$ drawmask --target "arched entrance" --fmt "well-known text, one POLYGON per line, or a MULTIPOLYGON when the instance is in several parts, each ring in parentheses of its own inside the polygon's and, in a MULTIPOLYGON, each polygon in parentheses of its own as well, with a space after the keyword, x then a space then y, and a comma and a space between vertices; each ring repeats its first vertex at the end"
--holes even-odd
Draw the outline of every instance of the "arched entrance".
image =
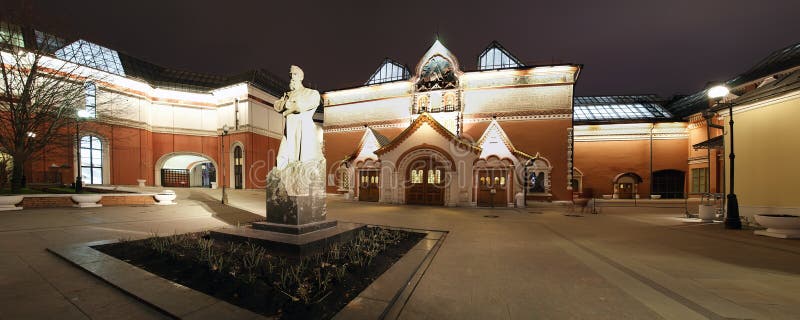
POLYGON ((368 159, 362 162, 358 162, 356 165, 358 177, 358 201, 364 201, 375 202, 379 201, 380 195, 380 162, 372 159, 368 159))
POLYGON ((398 156, 396 162, 382 164, 381 169, 387 169, 389 174, 383 174, 382 179, 390 179, 389 185, 397 187, 391 189, 391 194, 386 196, 388 200, 403 204, 444 205, 453 205, 455 201, 452 186, 453 180, 457 172, 454 159, 447 152, 436 146, 423 144, 407 150, 398 156))
POLYGON ((405 174, 407 178, 406 197, 406 204, 432 205, 436 205, 440 206, 444 205, 445 184, 445 166, 440 162, 436 161, 433 157, 422 157, 411 161, 405 174))
POLYGON ((667 169, 653 172, 653 189, 650 194, 656 195, 660 195, 662 199, 682 199, 684 196, 685 180, 685 173, 678 170, 667 169))
POLYGON ((480 207, 506 207, 510 201, 514 188, 513 184, 514 164, 511 159, 500 159, 495 156, 491 156, 487 159, 479 159, 474 165, 474 186, 476 205, 480 207))
POLYGON ((156 162, 155 171, 155 185, 167 187, 212 187, 218 180, 218 172, 216 162, 210 157, 199 153, 187 152, 177 152, 164 155, 156 162))
POLYGON ((638 196, 638 184, 642 182, 642 178, 635 173, 629 172, 628 173, 624 173, 617 176, 614 181, 614 193, 612 197, 622 199, 632 199, 638 196))

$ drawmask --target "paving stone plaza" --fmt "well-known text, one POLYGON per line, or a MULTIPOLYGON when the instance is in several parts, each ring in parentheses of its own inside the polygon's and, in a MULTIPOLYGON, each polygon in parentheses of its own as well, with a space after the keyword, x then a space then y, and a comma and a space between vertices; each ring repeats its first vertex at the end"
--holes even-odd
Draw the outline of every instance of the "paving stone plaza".
MULTIPOLYGON (((686 223, 680 210, 647 208, 607 208, 600 214, 573 215, 567 207, 545 206, 522 209, 438 208, 419 206, 365 204, 333 197, 329 199, 329 214, 332 219, 398 227, 446 230, 449 234, 398 314, 403 319, 797 319, 800 287, 800 242, 755 236, 751 230, 724 230, 721 224, 686 223)), ((219 190, 178 190, 178 205, 170 206, 34 209, 0 213, 0 319, 158 319, 166 316, 52 254, 46 248, 73 243, 196 231, 227 226, 264 214, 262 191, 233 191, 228 195, 236 207, 218 206, 219 190)), ((202 312, 192 318, 204 318, 202 312)))

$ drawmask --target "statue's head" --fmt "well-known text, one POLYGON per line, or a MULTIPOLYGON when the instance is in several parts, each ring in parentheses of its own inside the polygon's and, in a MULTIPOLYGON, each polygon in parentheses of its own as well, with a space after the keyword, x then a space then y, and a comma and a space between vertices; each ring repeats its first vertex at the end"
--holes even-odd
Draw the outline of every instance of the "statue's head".
POLYGON ((289 84, 290 90, 296 90, 300 88, 302 88, 302 81, 304 78, 304 73, 300 67, 293 65, 290 68, 290 75, 291 79, 289 84))

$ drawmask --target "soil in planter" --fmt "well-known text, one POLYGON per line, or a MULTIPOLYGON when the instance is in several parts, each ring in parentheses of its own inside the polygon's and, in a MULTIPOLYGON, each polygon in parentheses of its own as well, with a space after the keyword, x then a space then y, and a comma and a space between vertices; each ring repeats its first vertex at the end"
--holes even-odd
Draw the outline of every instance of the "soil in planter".
MULTIPOLYGON (((426 234, 392 230, 397 237, 396 241, 389 243, 366 264, 359 266, 346 259, 336 259, 332 257, 332 250, 348 248, 363 248, 371 246, 362 236, 360 242, 356 239, 329 247, 320 254, 304 257, 280 256, 278 252, 255 244, 216 240, 211 242, 206 232, 162 237, 157 239, 172 238, 173 242, 164 241, 163 245, 151 239, 128 241, 95 247, 96 249, 167 279, 260 314, 270 316, 278 316, 282 319, 329 319, 375 280, 419 241, 426 234), (251 269, 244 268, 244 259, 254 257, 253 252, 261 252, 263 252, 261 265, 251 269), (209 248, 217 258, 208 259, 197 243, 212 243, 209 248), (327 276, 329 285, 326 290, 320 290, 319 282, 327 276), (299 278, 305 279, 291 285, 285 285, 299 278), (299 273, 304 274, 298 277, 292 276, 299 273), (297 271, 302 269, 308 272, 297 271)), ((370 226, 365 232, 374 235, 384 229, 370 226)))

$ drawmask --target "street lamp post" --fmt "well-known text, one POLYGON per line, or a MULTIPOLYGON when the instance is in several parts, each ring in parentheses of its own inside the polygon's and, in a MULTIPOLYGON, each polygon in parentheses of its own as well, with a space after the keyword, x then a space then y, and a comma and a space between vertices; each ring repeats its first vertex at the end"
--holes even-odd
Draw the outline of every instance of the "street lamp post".
POLYGON ((729 155, 730 167, 729 180, 730 190, 727 196, 727 214, 724 222, 727 229, 741 229, 741 222, 739 212, 738 200, 734 190, 734 182, 735 176, 734 163, 735 159, 734 146, 734 123, 732 109, 733 111, 733 103, 728 102, 724 103, 721 103, 722 98, 728 95, 729 89, 723 85, 719 85, 708 89, 708 96, 715 101, 717 105, 728 108, 729 114, 730 151, 729 155))
POLYGON ((221 144, 222 156, 221 162, 222 166, 222 178, 220 182, 222 187, 222 191, 221 204, 225 204, 227 199, 227 195, 225 191, 225 161, 226 155, 224 149, 225 144, 224 139, 229 131, 229 127, 226 123, 222 128, 221 144))
POLYGON ((82 191, 83 186, 82 177, 81 156, 80 151, 81 147, 80 142, 80 134, 79 125, 81 120, 91 117, 91 115, 86 109, 82 109, 77 111, 76 127, 75 133, 76 149, 76 168, 77 174, 75 182, 75 193, 80 194, 82 191))

